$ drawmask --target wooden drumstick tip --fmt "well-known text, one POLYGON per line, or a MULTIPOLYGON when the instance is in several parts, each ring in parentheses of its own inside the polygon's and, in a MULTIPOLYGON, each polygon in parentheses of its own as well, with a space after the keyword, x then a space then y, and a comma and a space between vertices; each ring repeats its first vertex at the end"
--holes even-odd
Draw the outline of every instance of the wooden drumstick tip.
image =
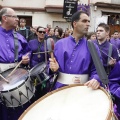
POLYGON ((9 83, 9 81, 4 77, 0 74, 0 76, 5 82, 9 83))

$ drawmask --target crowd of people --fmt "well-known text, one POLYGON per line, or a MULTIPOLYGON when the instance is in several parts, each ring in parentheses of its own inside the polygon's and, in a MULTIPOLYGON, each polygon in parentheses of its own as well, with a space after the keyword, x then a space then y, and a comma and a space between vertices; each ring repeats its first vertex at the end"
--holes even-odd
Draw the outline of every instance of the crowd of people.
MULTIPOLYGON (((46 28, 39 26, 37 28, 25 26, 27 21, 23 18, 19 20, 14 10, 10 8, 2 8, 0 11, 0 19, 1 23, 0 28, 0 36, 1 40, 0 49, 0 74, 4 73, 6 71, 2 67, 7 65, 8 69, 15 68, 16 64, 21 62, 20 66, 24 69, 30 70, 40 63, 44 62, 46 64, 46 68, 45 72, 50 76, 55 74, 59 74, 57 81, 54 86, 52 82, 51 82, 54 78, 46 80, 50 82, 49 85, 46 81, 46 87, 41 91, 41 84, 36 85, 35 97, 33 97, 26 103, 22 106, 12 107, 7 107, 4 100, 1 98, 0 107, 0 116, 1 120, 17 120, 24 111, 34 102, 45 94, 51 89, 54 90, 67 85, 72 84, 83 84, 86 86, 90 87, 95 90, 100 88, 100 86, 104 87, 96 70, 90 51, 88 47, 88 40, 92 41, 94 45, 100 59, 105 69, 107 75, 109 79, 108 85, 111 93, 115 99, 114 102, 115 108, 114 106, 114 111, 119 120, 120 120, 120 94, 119 90, 120 86, 120 76, 119 72, 120 66, 120 51, 119 53, 120 47, 119 32, 115 31, 115 32, 110 38, 110 29, 108 25, 104 23, 100 23, 97 28, 95 32, 88 32, 90 24, 90 19, 88 14, 82 11, 78 11, 72 15, 71 23, 72 29, 67 28, 64 32, 61 27, 57 26, 53 28, 48 24, 46 28), (53 55, 49 54, 53 52, 53 55), (77 74, 77 78, 75 77, 77 74)), ((3 86, 0 82, 0 90, 3 86)), ((35 79, 37 79, 37 75, 35 79)), ((32 81, 35 82, 35 80, 32 81)))

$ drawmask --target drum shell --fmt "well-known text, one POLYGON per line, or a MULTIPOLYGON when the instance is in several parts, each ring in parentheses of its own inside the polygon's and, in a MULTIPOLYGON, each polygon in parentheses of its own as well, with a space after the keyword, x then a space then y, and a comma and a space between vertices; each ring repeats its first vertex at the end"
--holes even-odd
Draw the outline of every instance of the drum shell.
MULTIPOLYGON (((12 85, 12 88, 6 90, 2 90, 0 94, 1 99, 4 105, 6 105, 8 107, 16 107, 21 106, 28 102, 33 96, 35 92, 35 88, 32 83, 28 73, 27 70, 26 70, 22 68, 18 68, 17 71, 19 71, 14 73, 10 76, 12 77, 9 77, 6 79, 11 78, 9 79, 10 81, 11 82, 12 80, 14 81, 15 79, 16 81, 14 88, 12 85), (17 78, 17 80, 16 79, 17 75, 15 74, 18 73, 20 77, 17 78), (25 71, 25 74, 22 73, 25 71)), ((5 77, 14 69, 11 69, 3 73, 4 78, 5 77)), ((2 85, 6 86, 5 83, 2 85)), ((10 83, 9 83, 8 86, 10 85, 12 84, 10 83)))

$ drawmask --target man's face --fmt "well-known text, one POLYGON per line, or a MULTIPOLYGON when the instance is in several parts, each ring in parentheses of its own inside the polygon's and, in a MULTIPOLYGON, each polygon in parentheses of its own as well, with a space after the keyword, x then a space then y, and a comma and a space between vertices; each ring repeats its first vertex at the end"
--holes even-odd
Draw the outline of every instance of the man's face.
POLYGON ((40 39, 44 39, 45 35, 45 33, 46 33, 44 28, 39 28, 39 31, 38 29, 37 34, 40 39))
POLYGON ((106 38, 109 34, 109 32, 106 32, 104 28, 102 27, 98 27, 96 33, 97 33, 96 36, 97 34, 97 39, 100 41, 106 40, 106 38))
POLYGON ((119 38, 119 33, 117 32, 114 33, 114 37, 115 39, 119 38))
POLYGON ((85 35, 88 31, 88 29, 90 25, 90 19, 87 15, 83 13, 83 14, 80 15, 80 17, 79 21, 73 23, 75 31, 80 34, 81 34, 85 35))
POLYGON ((5 23, 7 26, 8 27, 12 29, 15 29, 17 27, 19 19, 18 18, 14 10, 10 9, 9 8, 7 12, 4 16, 5 23))

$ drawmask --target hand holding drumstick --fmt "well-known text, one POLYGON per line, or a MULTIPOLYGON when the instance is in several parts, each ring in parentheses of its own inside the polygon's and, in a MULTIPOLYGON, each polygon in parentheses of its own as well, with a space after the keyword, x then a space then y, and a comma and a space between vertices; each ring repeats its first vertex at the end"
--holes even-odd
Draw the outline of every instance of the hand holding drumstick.
POLYGON ((51 58, 49 58, 50 64, 50 69, 55 72, 57 71, 59 67, 58 63, 54 57, 53 51, 54 49, 54 40, 52 38, 48 38, 50 39, 47 39, 47 47, 49 52, 50 50, 50 54, 51 58))
POLYGON ((23 64, 27 64, 29 61, 29 57, 27 56, 31 53, 27 53, 26 55, 22 57, 22 59, 12 71, 8 76, 8 77, 12 75, 17 68, 23 63, 23 64))

